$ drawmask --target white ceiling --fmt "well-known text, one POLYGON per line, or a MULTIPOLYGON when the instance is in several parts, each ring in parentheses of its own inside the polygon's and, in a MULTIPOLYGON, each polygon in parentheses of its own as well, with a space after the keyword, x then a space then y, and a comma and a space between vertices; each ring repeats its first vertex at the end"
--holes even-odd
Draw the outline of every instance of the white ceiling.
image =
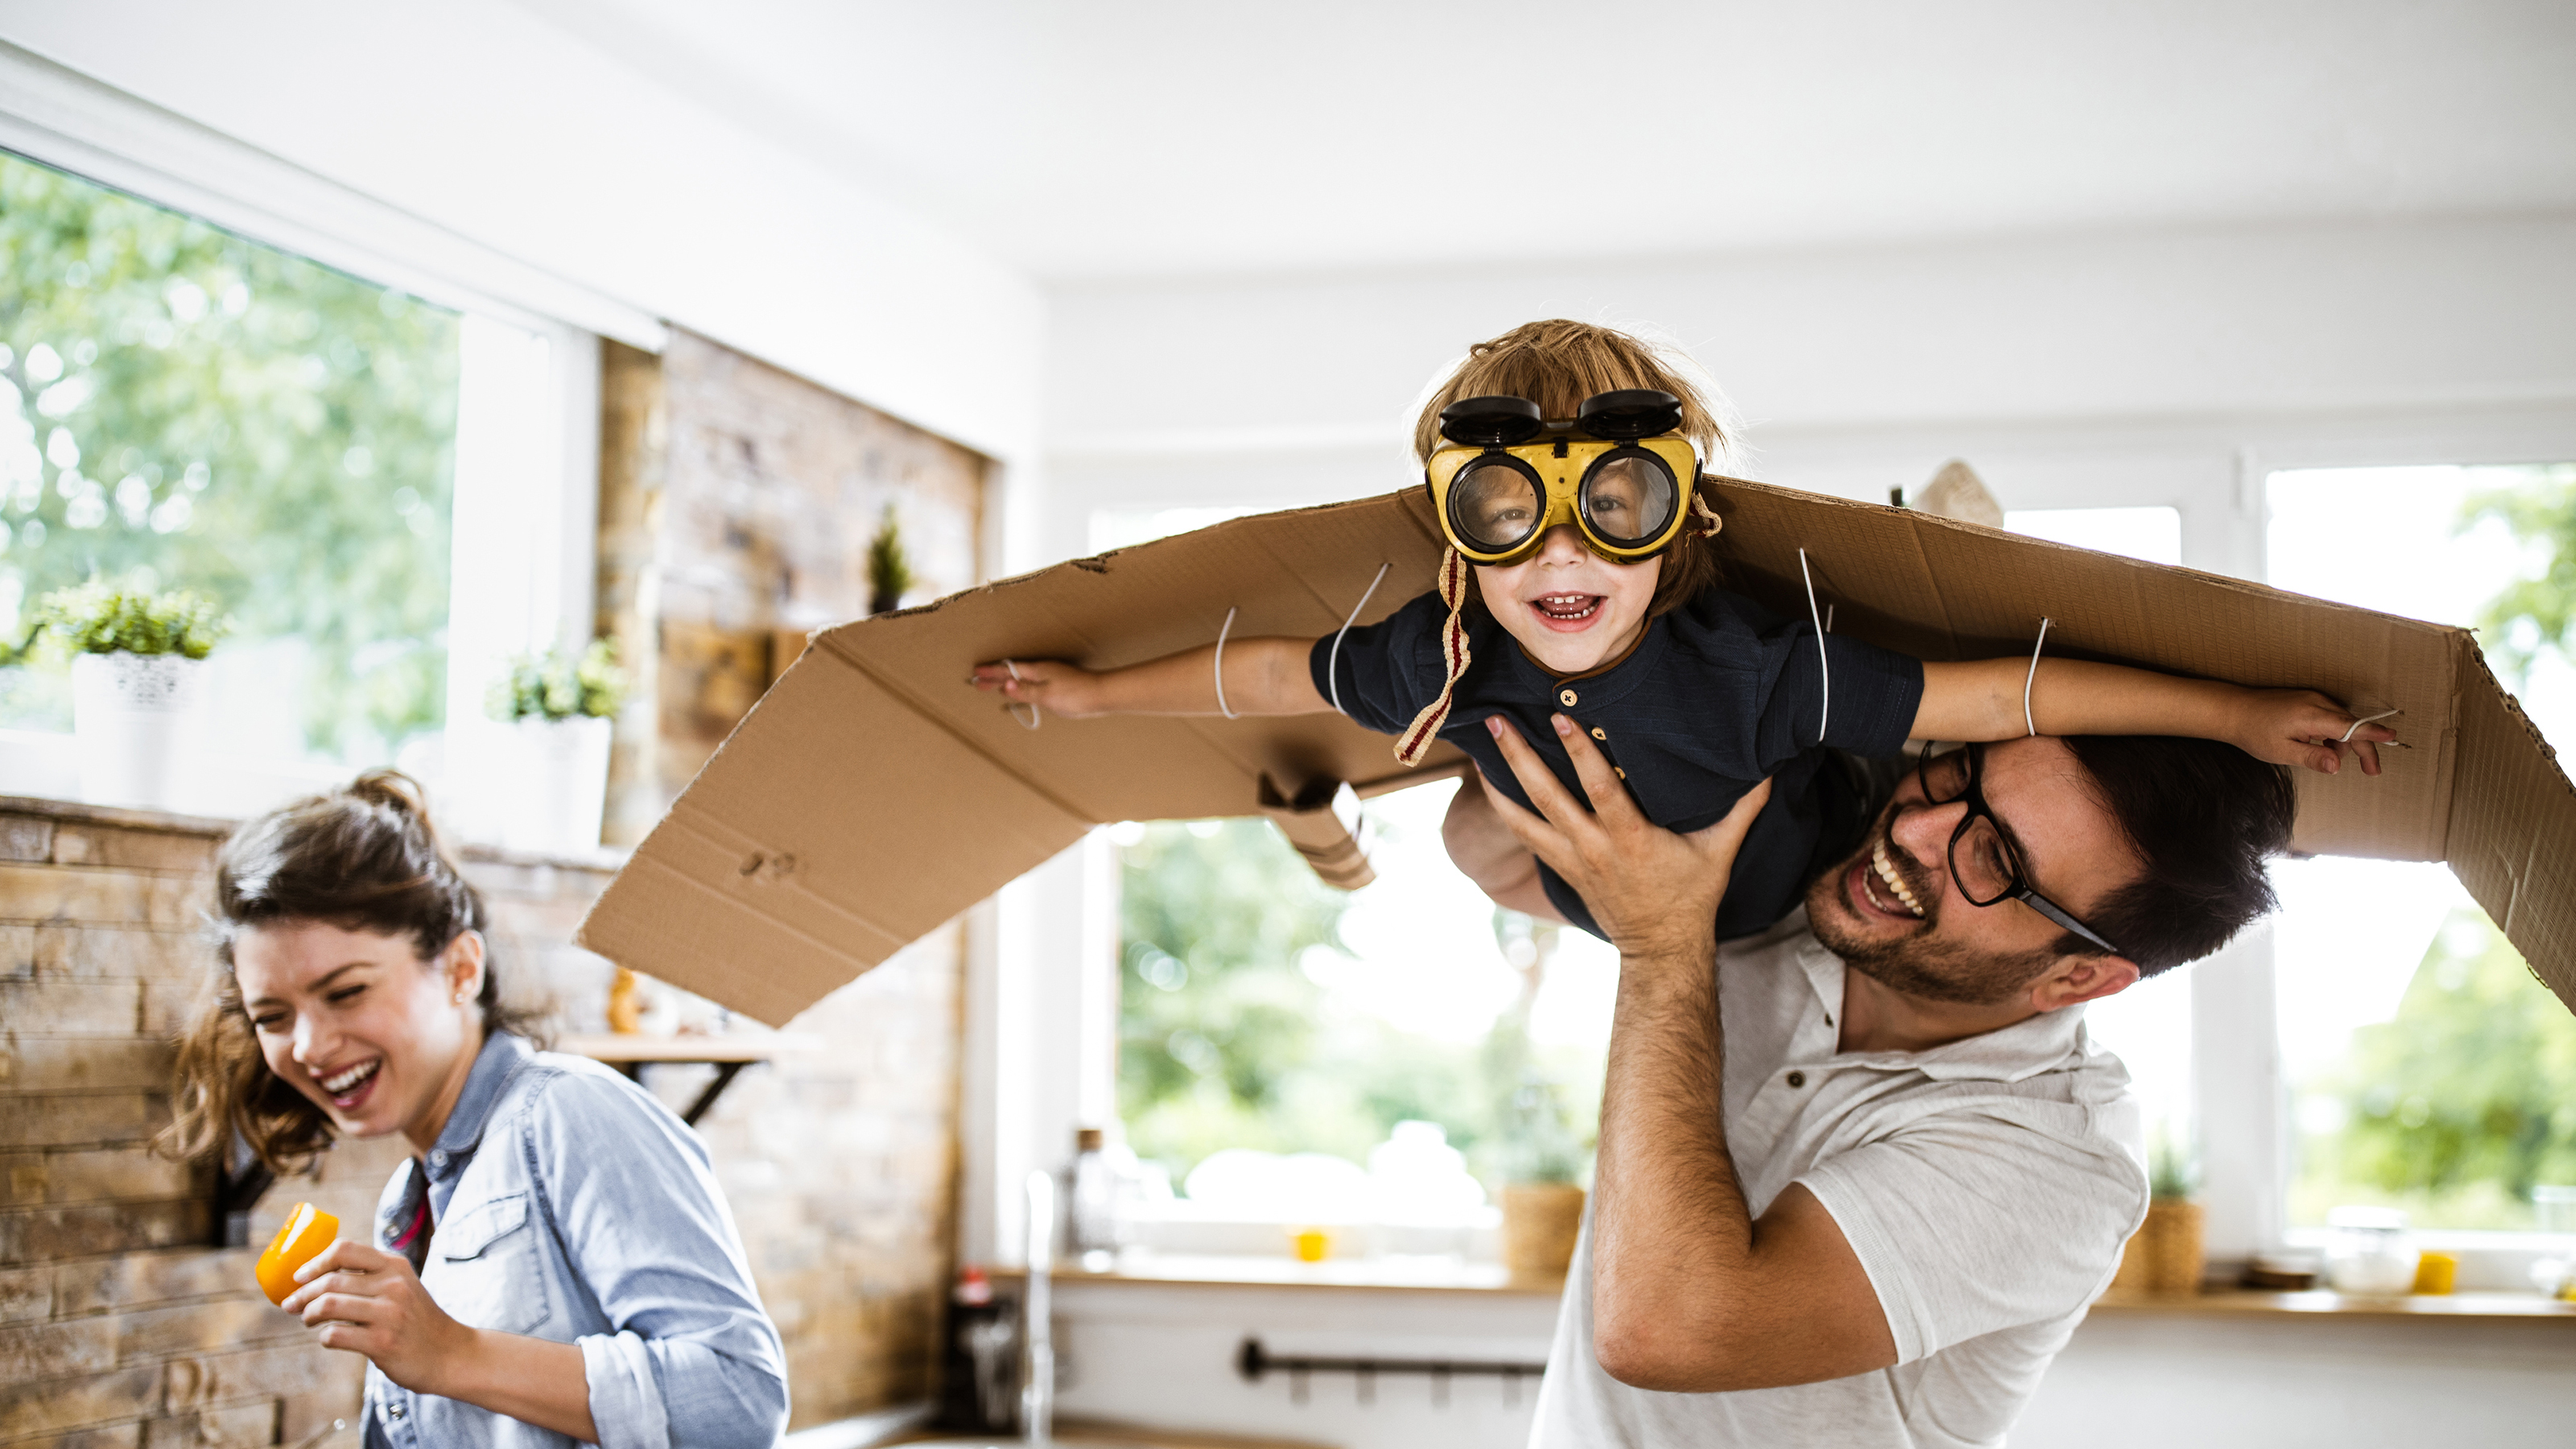
POLYGON ((758 0, 517 0, 587 44, 870 189, 908 202, 1042 279, 1677 255, 1721 250, 2108 228, 2576 209, 2576 7, 2563 0, 2169 0, 2151 5, 2000 0, 1762 3, 1313 0, 1257 5, 1185 0, 962 0, 946 4, 758 0))

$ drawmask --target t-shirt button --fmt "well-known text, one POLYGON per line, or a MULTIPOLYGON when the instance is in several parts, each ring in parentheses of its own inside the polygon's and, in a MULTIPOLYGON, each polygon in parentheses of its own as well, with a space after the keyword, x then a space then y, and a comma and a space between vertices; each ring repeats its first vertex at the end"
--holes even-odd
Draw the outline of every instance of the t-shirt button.
POLYGON ((1575 691, 1567 689, 1560 691, 1559 698, 1562 705, 1572 707, 1578 703, 1578 697, 1575 691))
POLYGON ((1786 1075, 1786 1084, 1793 1089, 1804 1087, 1807 1078, 1803 1072, 1793 1070, 1786 1075))
POLYGON ((1606 731, 1599 727, 1594 727, 1590 729, 1591 736, 1597 740, 1606 741, 1606 731))

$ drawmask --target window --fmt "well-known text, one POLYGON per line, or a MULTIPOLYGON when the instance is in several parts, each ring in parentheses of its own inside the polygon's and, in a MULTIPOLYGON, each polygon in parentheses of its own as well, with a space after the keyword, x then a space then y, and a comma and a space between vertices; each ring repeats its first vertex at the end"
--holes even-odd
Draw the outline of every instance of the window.
MULTIPOLYGON (((1593 1132, 1616 972, 1615 952, 1588 936, 1497 909, 1449 863, 1438 831, 1457 781, 1451 778, 1370 800, 1377 880, 1354 893, 1327 888, 1264 820, 1121 825, 1113 833, 1122 857, 1119 1103, 1130 1147, 1218 1217, 1303 1216, 1327 1222, 1398 1218, 1464 1230, 1484 1223, 1471 1195, 1437 1204, 1388 1202, 1360 1165, 1390 1176, 1390 1158, 1415 1158, 1429 1122, 1485 1184, 1581 1171, 1593 1132), (1271 1153, 1285 1162, 1246 1163, 1246 1152, 1271 1153)), ((1420 1240, 1420 1250, 1463 1251, 1464 1239, 1420 1240)))
MULTIPOLYGON (((594 338, 521 313, 511 322, 437 305, 32 161, 0 157, 0 560, 0 639, 17 644, 34 603, 49 590, 96 576, 153 589, 190 588, 212 597, 236 628, 212 656, 200 743, 208 767, 183 780, 188 808, 225 816, 251 813, 372 764, 400 763, 442 791, 442 815, 468 838, 491 838, 492 803, 474 794, 493 732, 481 719, 485 689, 510 654, 586 640, 590 625, 597 363, 594 338)), ((59 658, 0 669, 0 793, 70 796, 77 790, 68 676, 59 658)))
MULTIPOLYGON (((2442 865, 2318 858, 2275 868, 2285 905, 2274 937, 2283 1068, 2293 1099, 2288 1225, 2313 1228, 2338 1204, 2382 1204, 2406 1208, 2417 1228, 2530 1229, 2533 1186, 2576 1181, 2576 1018, 2532 974, 2442 865)), ((2483 646, 2544 733, 2562 745, 2576 741, 2576 672, 2543 632, 2566 619, 2563 595, 2542 576, 2553 557, 2566 567, 2576 468, 2404 467, 2277 472, 2267 480, 2269 581, 2286 589, 2425 619, 2484 626, 2483 646)))
MULTIPOLYGON (((390 761, 405 740, 444 724, 453 447, 458 399, 459 316, 40 165, 0 155, 0 408, 0 635, 16 641, 28 608, 46 591, 95 576, 210 594, 237 626, 212 658, 210 732, 217 752, 348 765, 390 761)), ((61 732, 71 726, 67 675, 58 666, 11 669, 0 693, 0 727, 61 732)))

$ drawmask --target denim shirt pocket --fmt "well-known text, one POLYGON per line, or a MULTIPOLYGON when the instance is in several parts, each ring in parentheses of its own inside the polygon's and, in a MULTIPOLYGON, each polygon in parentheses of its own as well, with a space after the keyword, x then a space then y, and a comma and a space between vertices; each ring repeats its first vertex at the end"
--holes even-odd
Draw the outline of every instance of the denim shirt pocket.
POLYGON ((534 1332, 550 1318, 549 1294, 528 1192, 523 1191, 486 1200, 438 1225, 421 1282, 443 1311, 468 1327, 523 1334, 534 1332))

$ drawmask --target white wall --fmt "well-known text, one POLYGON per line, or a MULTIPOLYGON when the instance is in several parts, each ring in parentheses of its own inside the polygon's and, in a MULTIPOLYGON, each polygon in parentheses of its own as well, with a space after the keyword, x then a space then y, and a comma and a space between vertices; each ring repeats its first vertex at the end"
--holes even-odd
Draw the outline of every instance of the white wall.
MULTIPOLYGON (((2413 456, 2576 457, 2576 216, 2427 223, 2276 227, 1771 253, 1622 266, 1457 269, 1358 276, 1096 285, 1053 290, 1046 387, 1050 542, 1077 552, 1088 511, 1105 506, 1305 502, 1393 489, 1416 481, 1403 440, 1422 386, 1470 342, 1527 319, 1558 315, 1657 329, 1683 343, 1720 381, 1747 420, 1748 475, 1867 498, 1924 481, 1945 457, 1968 455, 2012 506, 2064 506, 2147 485, 2203 507, 2231 506, 2248 449, 2281 459, 2333 452, 2362 462, 2413 456)), ((2186 561, 2250 572, 2259 560, 2230 556, 2214 520, 2198 527, 2186 509, 2186 561)))

